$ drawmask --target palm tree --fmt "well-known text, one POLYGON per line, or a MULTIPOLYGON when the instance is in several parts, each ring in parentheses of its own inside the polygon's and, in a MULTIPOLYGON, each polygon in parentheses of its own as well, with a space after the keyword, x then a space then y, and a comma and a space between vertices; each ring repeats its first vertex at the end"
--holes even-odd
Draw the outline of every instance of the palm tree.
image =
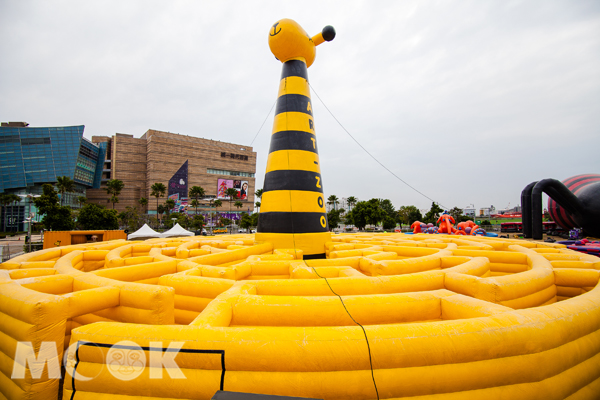
MULTIPOLYGON (((157 215, 159 218, 160 214, 158 211, 158 207, 159 205, 158 203, 159 197, 164 197, 166 193, 167 189, 165 185, 163 183, 157 182, 151 186, 151 196, 152 196, 156 197, 157 203, 157 215)), ((160 217, 157 222, 160 223, 160 217)))
POLYGON ((258 200, 255 204, 256 206, 259 210, 258 212, 260 212, 260 210, 261 202, 259 201, 258 200))
POLYGON ((138 202, 143 208, 144 209, 144 213, 146 213, 146 207, 148 203, 148 199, 144 197, 143 197, 139 199, 138 202))
POLYGON ((263 193, 263 189, 259 189, 255 191, 255 195, 257 198, 261 198, 263 193))
POLYGON ((232 212, 231 207, 234 200, 237 199, 238 195, 238 191, 236 189, 232 188, 228 188, 225 193, 226 196, 228 196, 230 205, 230 213, 232 212))
POLYGON ((189 194, 189 196, 194 198, 195 204, 196 205, 191 205, 196 208, 195 213, 197 216, 197 208, 199 204, 199 198, 205 196, 205 191, 202 187, 198 186, 194 186, 190 189, 189 194))
POLYGON ((339 201, 339 200, 336 195, 332 195, 328 197, 328 199, 327 203, 333 206, 334 211, 336 208, 336 206, 339 201))
POLYGON ((116 179, 111 179, 107 182, 105 190, 107 194, 112 195, 110 200, 113 204, 113 210, 114 208, 115 203, 119 202, 118 197, 124 187, 124 185, 123 181, 116 179))
POLYGON ((350 209, 350 211, 353 207, 357 202, 357 201, 356 197, 352 196, 351 196, 347 198, 347 202, 348 206, 350 209))
POLYGON ((167 216, 169 216, 170 212, 175 206, 175 200, 169 198, 165 201, 166 209, 167 216))
POLYGON ((70 177, 66 176, 59 176, 61 177, 57 177, 57 181, 56 186, 58 190, 58 191, 61 195, 61 207, 63 204, 64 196, 66 192, 73 192, 75 183, 70 177))
POLYGON ((197 200, 195 199, 190 202, 190 206, 194 207, 196 211, 195 210, 195 215, 197 215, 197 209, 200 204, 201 203, 197 200))
MULTIPOLYGON (((222 207, 222 201, 218 199, 214 201, 214 203, 215 211, 218 207, 222 207)), ((218 215, 216 216, 218 217, 218 215)), ((216 219, 218 220, 218 218, 216 219)))
MULTIPOLYGON (((235 199, 237 199, 238 195, 238 191, 236 189, 232 188, 228 188, 225 193, 226 196, 228 196, 230 205, 230 213, 229 217, 231 217, 232 209, 232 204, 235 199)), ((233 218, 229 218, 230 220, 233 218)))
POLYGON ((84 196, 79 196, 77 199, 78 202, 80 206, 80 208, 84 206, 83 205, 87 202, 87 198, 84 196))
POLYGON ((235 201, 234 205, 237 209, 238 207, 238 210, 244 206, 244 204, 240 201, 235 201))

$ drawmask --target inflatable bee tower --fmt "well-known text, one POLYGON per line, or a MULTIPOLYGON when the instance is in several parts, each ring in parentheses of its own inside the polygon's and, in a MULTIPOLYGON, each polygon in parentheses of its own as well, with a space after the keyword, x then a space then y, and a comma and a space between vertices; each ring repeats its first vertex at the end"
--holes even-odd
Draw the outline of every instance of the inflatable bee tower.
POLYGON ((313 114, 308 79, 307 68, 313 64, 316 54, 316 46, 335 38, 335 29, 328 25, 317 35, 310 37, 298 23, 289 19, 282 19, 273 25, 269 33, 269 46, 275 57, 283 63, 270 147, 263 190, 261 210, 256 237, 257 242, 271 242, 275 248, 292 248, 302 250, 305 259, 325 258, 325 243, 331 241, 327 220, 313 114))

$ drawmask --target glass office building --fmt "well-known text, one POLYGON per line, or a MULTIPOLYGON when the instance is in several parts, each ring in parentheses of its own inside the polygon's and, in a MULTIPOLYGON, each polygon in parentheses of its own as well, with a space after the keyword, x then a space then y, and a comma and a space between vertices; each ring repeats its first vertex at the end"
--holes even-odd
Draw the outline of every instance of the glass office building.
POLYGON ((24 231, 28 225, 22 221, 32 213, 36 214, 33 219, 37 222, 41 219, 27 195, 42 194, 42 184, 47 183, 54 184, 59 176, 67 176, 75 181, 75 192, 66 194, 60 203, 76 208, 80 207, 76 199, 80 196, 86 196, 86 188, 100 188, 99 170, 101 175, 105 152, 98 146, 83 137, 84 126, 50 127, 29 127, 27 123, 1 123, 0 130, 0 193, 13 193, 24 197, 22 201, 5 207, 0 222, 3 231, 24 231))

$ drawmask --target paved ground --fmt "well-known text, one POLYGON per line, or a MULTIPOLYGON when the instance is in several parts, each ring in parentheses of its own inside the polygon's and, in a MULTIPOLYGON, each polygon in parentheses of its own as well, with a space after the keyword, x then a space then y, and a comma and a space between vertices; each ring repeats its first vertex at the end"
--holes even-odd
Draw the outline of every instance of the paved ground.
MULTIPOLYGON (((16 236, 0 239, 0 247, 3 247, 2 252, 2 259, 7 261, 8 257, 5 254, 9 254, 13 257, 23 252, 23 246, 25 243, 25 234, 16 236)), ((41 241, 41 235, 32 235, 32 241, 37 242, 41 241)))

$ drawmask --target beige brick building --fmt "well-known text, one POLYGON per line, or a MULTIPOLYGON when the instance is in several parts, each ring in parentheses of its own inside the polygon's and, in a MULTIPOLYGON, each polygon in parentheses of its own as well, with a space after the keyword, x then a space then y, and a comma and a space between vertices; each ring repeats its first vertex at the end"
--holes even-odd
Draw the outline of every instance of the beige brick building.
MULTIPOLYGON (((242 182, 247 182, 247 198, 241 200, 244 205, 239 211, 254 211, 255 176, 256 168, 256 154, 251 147, 235 144, 171 133, 152 130, 148 130, 142 137, 136 138, 132 135, 118 133, 111 137, 99 136, 92 137, 92 142, 97 143, 107 142, 106 157, 102 179, 102 187, 110 179, 118 179, 124 182, 124 188, 119 197, 119 203, 115 203, 115 209, 122 211, 128 206, 142 208, 137 201, 143 197, 148 199, 148 213, 155 214, 157 205, 156 198, 151 196, 151 187, 155 182, 160 182, 169 187, 169 180, 188 161, 188 190, 194 186, 200 186, 205 189, 207 198, 217 198, 218 184, 219 180, 233 181, 238 185, 242 182)), ((93 189, 87 191, 88 201, 112 207, 105 189, 93 189)), ((204 201, 198 212, 209 212, 209 201, 204 201)), ((228 200, 223 200, 223 206, 218 212, 229 212, 228 200)), ((167 197, 160 197, 158 202, 163 204, 167 197)), ((238 211, 234 206, 234 212, 238 211)))

